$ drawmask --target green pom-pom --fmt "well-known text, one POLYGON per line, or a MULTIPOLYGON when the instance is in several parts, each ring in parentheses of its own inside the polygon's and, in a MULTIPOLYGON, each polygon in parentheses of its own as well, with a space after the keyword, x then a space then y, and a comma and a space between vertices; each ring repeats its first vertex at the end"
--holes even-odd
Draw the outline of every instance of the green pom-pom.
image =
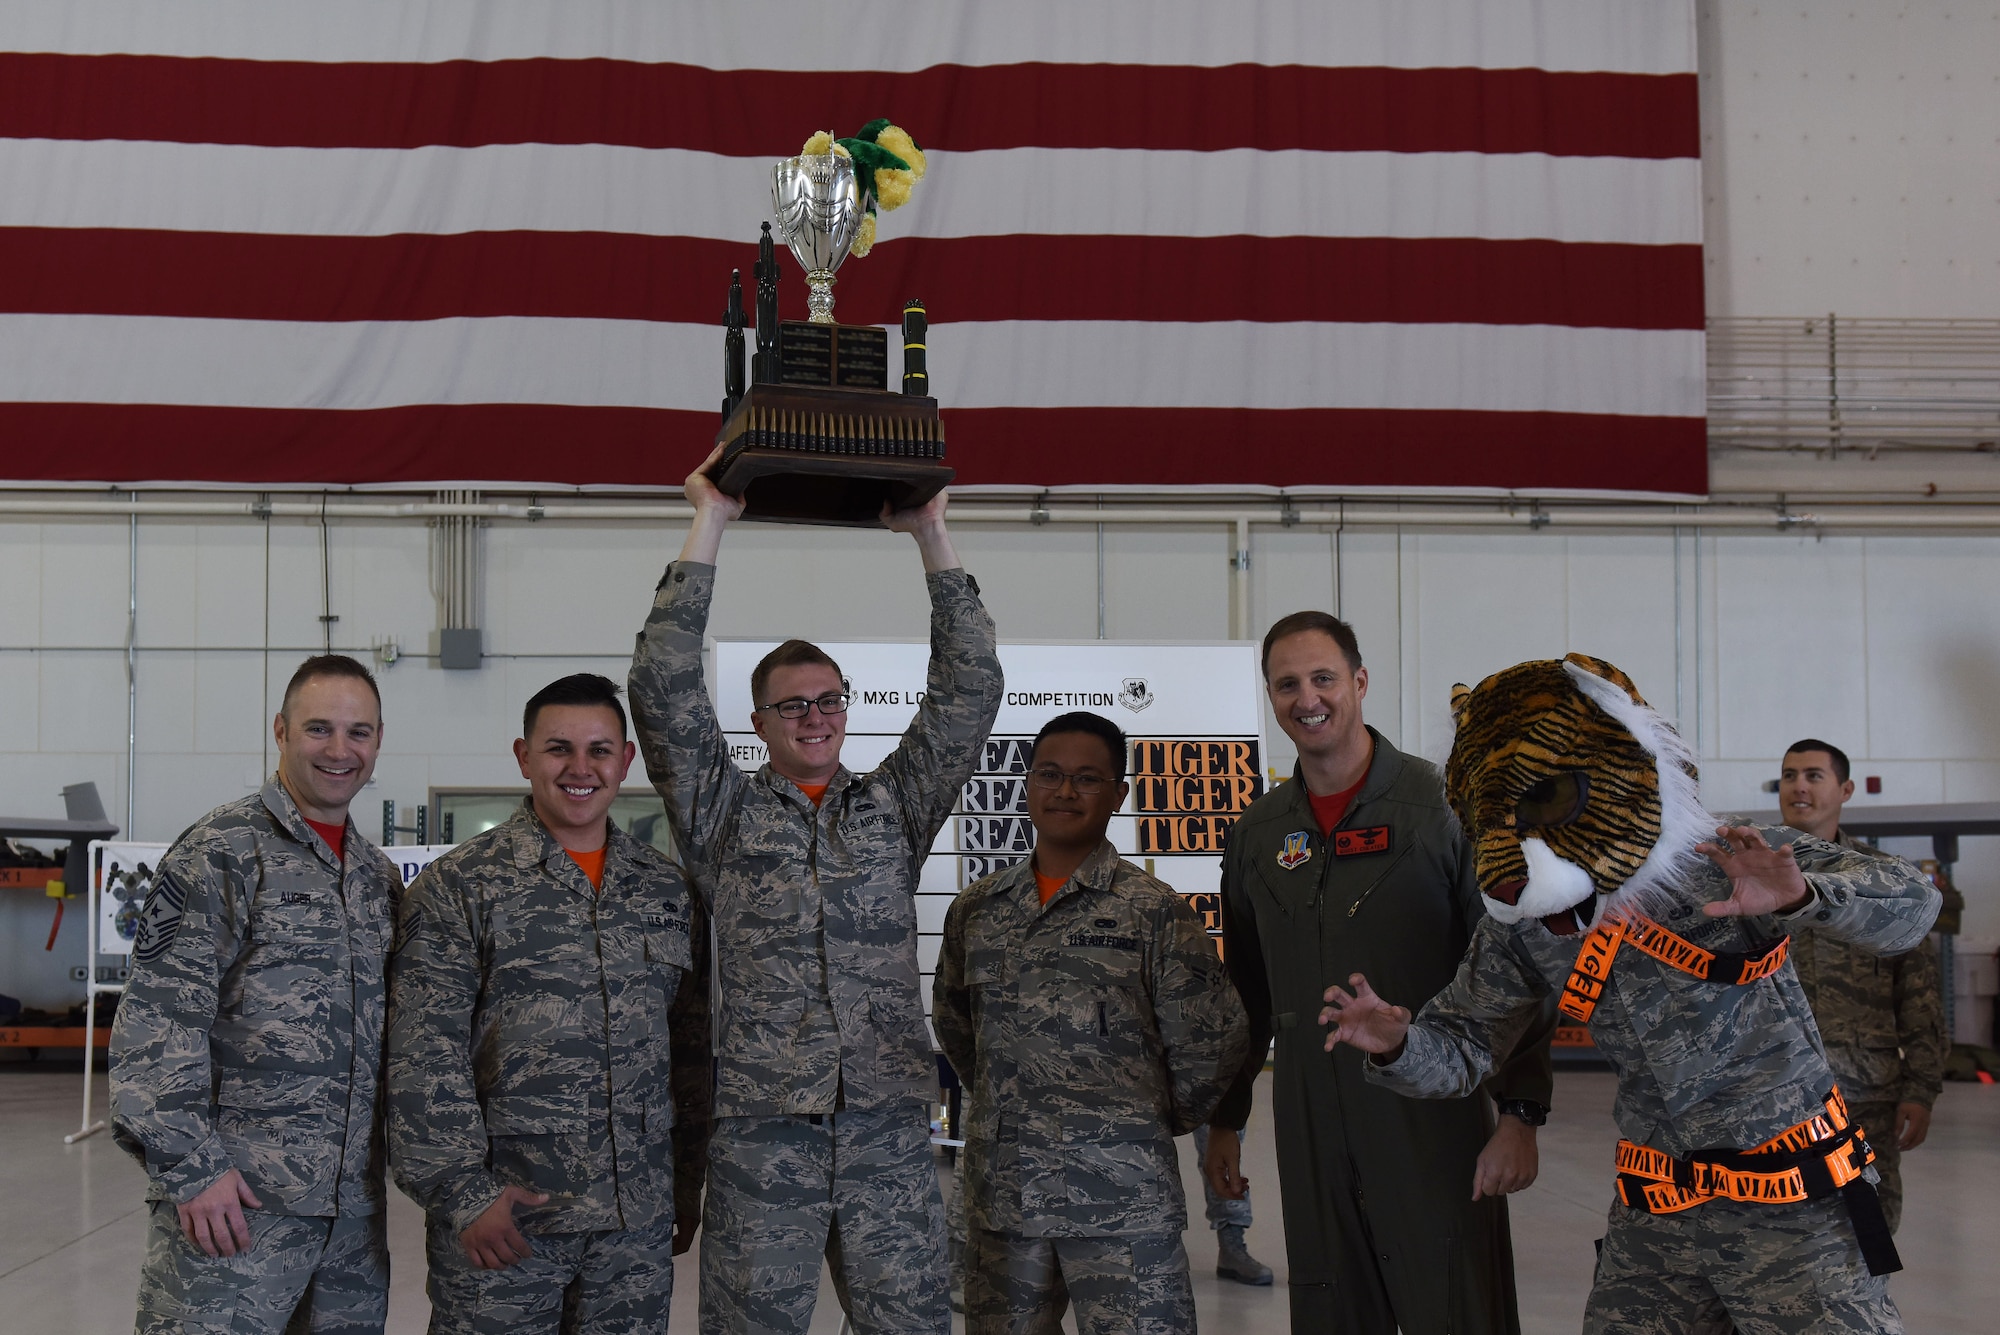
POLYGON ((871 143, 875 141, 883 129, 888 127, 893 123, 887 118, 878 118, 869 122, 861 128, 856 137, 871 143))
POLYGON ((844 138, 837 141, 851 156, 854 166, 857 188, 863 197, 872 203, 874 195, 874 177, 877 170, 885 168, 908 170, 910 165, 901 157, 868 140, 857 138, 844 138))

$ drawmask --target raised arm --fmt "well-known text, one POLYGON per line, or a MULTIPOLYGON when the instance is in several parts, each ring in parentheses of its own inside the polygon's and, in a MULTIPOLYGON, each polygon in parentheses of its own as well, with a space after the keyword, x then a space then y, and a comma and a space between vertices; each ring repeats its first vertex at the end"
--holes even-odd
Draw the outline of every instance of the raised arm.
POLYGON ((487 1171, 488 1138, 472 1069, 471 1045, 474 1013, 481 990, 479 951, 458 877, 443 863, 434 863, 420 874, 402 900, 388 974, 389 994, 385 1084, 390 1164, 397 1184, 433 1218, 449 1219, 454 1236, 471 1226, 502 1194, 504 1184, 487 1171))
POLYGON ((1163 901, 1154 926, 1154 955, 1149 982, 1154 1012, 1170 1082, 1173 1134, 1186 1134, 1206 1123, 1241 1072, 1251 1035, 1247 1014, 1203 925, 1178 893, 1163 901))
POLYGON ((1731 879, 1731 898, 1703 905, 1707 915, 1757 917, 1760 929, 1773 936, 1786 932, 1795 924, 1856 944, 1879 955, 1898 955, 1913 949, 1931 929, 1942 901, 1939 891, 1911 863, 1850 850, 1789 829, 1738 826, 1723 826, 1700 850, 1731 879))
POLYGON ((896 787, 913 855, 920 861, 928 852, 932 837, 954 807, 999 711, 1004 685, 993 622, 980 601, 977 583, 961 568, 943 523, 946 494, 942 492, 921 509, 884 514, 885 525, 916 537, 924 562, 932 609, 926 693, 914 720, 880 772, 896 787))

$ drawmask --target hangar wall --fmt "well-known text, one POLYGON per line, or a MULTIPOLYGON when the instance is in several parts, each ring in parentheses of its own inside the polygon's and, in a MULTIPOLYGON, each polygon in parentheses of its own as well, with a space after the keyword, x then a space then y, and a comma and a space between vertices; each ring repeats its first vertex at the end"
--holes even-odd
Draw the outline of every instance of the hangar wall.
MULTIPOLYGON (((1814 733, 1847 747, 1861 774, 1883 778, 1879 802, 2000 801, 2000 538, 1625 534, 1348 532, 1260 527, 1252 533, 1251 625, 1306 606, 1334 607, 1355 623, 1372 676, 1366 715, 1393 742, 1436 759, 1448 746, 1448 689, 1521 659, 1584 650, 1619 663, 1663 712, 1700 740, 1707 798, 1718 809, 1769 808, 1761 787, 1788 741, 1814 733)), ((329 524, 324 572, 317 523, 144 520, 137 525, 137 730, 131 835, 166 840, 210 806, 253 787, 267 768, 268 719, 296 661, 320 647, 322 599, 334 612, 333 645, 364 655, 389 640, 406 655, 382 671, 387 747, 358 821, 372 832, 382 799, 415 805, 435 786, 519 784, 509 751, 523 700, 545 681, 578 669, 621 677, 660 571, 681 542, 679 526, 500 523, 484 530, 486 666, 445 672, 428 656, 437 609, 429 587, 428 531, 421 522, 329 524)), ((126 629, 133 531, 124 521, 0 523, 0 811, 56 814, 63 783, 96 780, 114 820, 126 825, 126 629)), ((802 634, 826 639, 922 638, 927 615, 918 563, 908 539, 880 533, 742 525, 729 536, 712 630, 718 635, 802 634)), ((1179 530, 1106 526, 1103 537, 1104 635, 1127 640, 1226 639, 1231 622, 1231 529, 1218 525, 1179 530)), ((962 525, 954 535, 1008 638, 1090 639, 1098 635, 1099 541, 1093 526, 962 525)), ((41 996, 81 953, 81 914, 72 915, 54 957, 41 952, 50 906, 14 891, 0 938, 0 978, 41 996)), ((2000 841, 1967 839, 1960 877, 1975 900, 1960 945, 1989 954, 2000 944, 2000 841)))

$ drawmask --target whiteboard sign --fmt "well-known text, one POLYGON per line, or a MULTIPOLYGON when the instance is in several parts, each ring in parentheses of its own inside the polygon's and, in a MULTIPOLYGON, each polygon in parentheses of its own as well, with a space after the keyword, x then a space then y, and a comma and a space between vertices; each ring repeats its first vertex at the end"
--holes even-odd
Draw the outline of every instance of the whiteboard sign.
MULTIPOLYGON (((1028 858, 1034 847, 1025 784, 1034 737, 1050 718, 1080 708, 1117 722, 1130 738, 1129 793, 1106 833, 1120 853, 1183 893, 1211 932, 1220 932, 1220 852, 1227 830, 1265 787, 1262 690, 1255 644, 1144 644, 1091 641, 1000 645, 1006 691, 995 727, 923 869, 917 898, 920 960, 926 973, 934 969, 946 908, 965 885, 1028 858)), ((824 643, 820 645, 839 663, 852 695, 842 762, 859 774, 881 763, 900 741, 924 695, 929 651, 927 643, 824 643)), ((778 640, 722 640, 714 645, 717 709, 738 766, 755 771, 768 757, 751 727, 750 675, 778 640)))

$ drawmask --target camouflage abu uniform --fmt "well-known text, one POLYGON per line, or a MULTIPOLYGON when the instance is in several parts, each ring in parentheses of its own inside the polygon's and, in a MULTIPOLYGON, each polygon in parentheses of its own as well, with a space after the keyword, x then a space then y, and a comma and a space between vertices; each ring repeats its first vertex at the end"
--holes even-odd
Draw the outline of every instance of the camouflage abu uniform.
MULTIPOLYGON (((1631 947, 1619 951, 1589 1027, 1597 1050, 1619 1074, 1614 1116, 1625 1138, 1680 1158, 1702 1149, 1757 1146, 1823 1110, 1822 1099, 1834 1083, 1795 972, 1789 967, 1743 987, 1701 982, 1631 947)), ((1885 1279, 1867 1273, 1844 1203, 1828 1197, 1795 1204, 1757 1204, 1715 1199, 1676 1214, 1654 1215, 1613 1203, 1586 1315, 1585 1332, 1682 1332, 1726 1310, 1743 1329, 1763 1332, 1902 1331, 1885 1279)), ((1365 1063, 1367 1078, 1412 1097, 1452 1097, 1473 1089, 1571 972, 1582 937, 1553 935, 1538 918, 1507 925, 1483 919, 1455 980, 1416 1015, 1404 1053, 1391 1064, 1365 1063)), ((1814 895, 1798 912, 1769 918, 1705 917, 1699 905, 1730 897, 1730 883, 1722 871, 1704 863, 1655 920, 1698 947, 1717 952, 1751 952, 1798 925, 1882 951, 1903 952, 1922 939, 1938 907, 1939 894, 1907 864, 1853 853, 1789 829, 1761 829, 1773 848, 1790 842, 1814 895)))
POLYGON ((746 775, 734 764, 703 679, 702 644, 715 577, 713 565, 677 561, 668 568, 639 641, 628 690, 638 737, 693 878, 714 914, 721 1004, 714 1131, 702 1243, 701 1330, 805 1330, 824 1253, 857 1332, 946 1330, 950 1324, 941 1209, 929 1143, 927 1105, 937 1091, 937 1070, 922 1015, 914 895, 921 866, 972 769, 1002 699, 1002 678, 992 626, 970 575, 958 568, 926 575, 933 610, 926 696, 895 752, 866 776, 838 769, 817 805, 768 766, 746 775))
MULTIPOLYGON (((1793 936, 1791 958, 1814 1014, 1828 1061, 1847 1100, 1850 1116, 1867 1130, 1881 1179, 1878 1190, 1891 1229, 1899 1224, 1902 1199, 1899 1150, 1896 1139, 1897 1104, 1907 1102, 1931 1108, 1942 1088, 1943 1066, 1948 1052, 1937 953, 1928 938, 1902 955, 1881 956, 1839 938, 1804 929, 1793 936)), ((1892 856, 1842 832, 1840 845, 1877 858, 1892 856)))
POLYGON ((968 1222, 966 1313, 969 1335, 1055 1327, 1073 1297, 1080 1330, 1176 1333, 1196 1329, 1188 1262, 1180 1237, 1188 1218, 1173 1138, 1205 1123, 1245 1058, 1248 1019, 1207 933, 1178 893, 1120 857, 1106 840, 1044 906, 1029 860, 987 877, 962 891, 948 912, 934 989, 933 1020, 942 1047, 966 1085, 966 1143, 961 1179, 968 1222))
POLYGON ((138 1304, 138 1331, 285 1329, 295 1310, 313 1332, 381 1331, 386 1315, 388 1274, 377 1085, 384 1021, 383 971, 401 879, 387 858, 347 823, 344 864, 304 819, 282 785, 273 779, 261 792, 217 808, 184 832, 161 862, 140 920, 129 982, 114 1022, 110 1049, 113 1138, 145 1163, 153 1205, 138 1304), (176 1209, 235 1167, 262 1205, 244 1210, 253 1245, 234 1257, 209 1257, 184 1239, 176 1209))
POLYGON ((434 1331, 558 1330, 566 1287, 579 1280, 565 1332, 651 1331, 664 1328, 672 1289, 671 1241, 677 1211, 697 1211, 703 1178, 709 1077, 706 927, 679 871, 665 856, 610 824, 599 890, 540 823, 528 801, 504 823, 461 844, 420 873, 403 902, 390 972, 392 1002, 387 1071, 390 1158, 398 1184, 426 1210, 434 1331), (547 1205, 516 1207, 516 1224, 533 1239, 534 1255, 501 1271, 478 1270, 465 1255, 458 1237, 511 1184, 551 1195, 547 1205))

